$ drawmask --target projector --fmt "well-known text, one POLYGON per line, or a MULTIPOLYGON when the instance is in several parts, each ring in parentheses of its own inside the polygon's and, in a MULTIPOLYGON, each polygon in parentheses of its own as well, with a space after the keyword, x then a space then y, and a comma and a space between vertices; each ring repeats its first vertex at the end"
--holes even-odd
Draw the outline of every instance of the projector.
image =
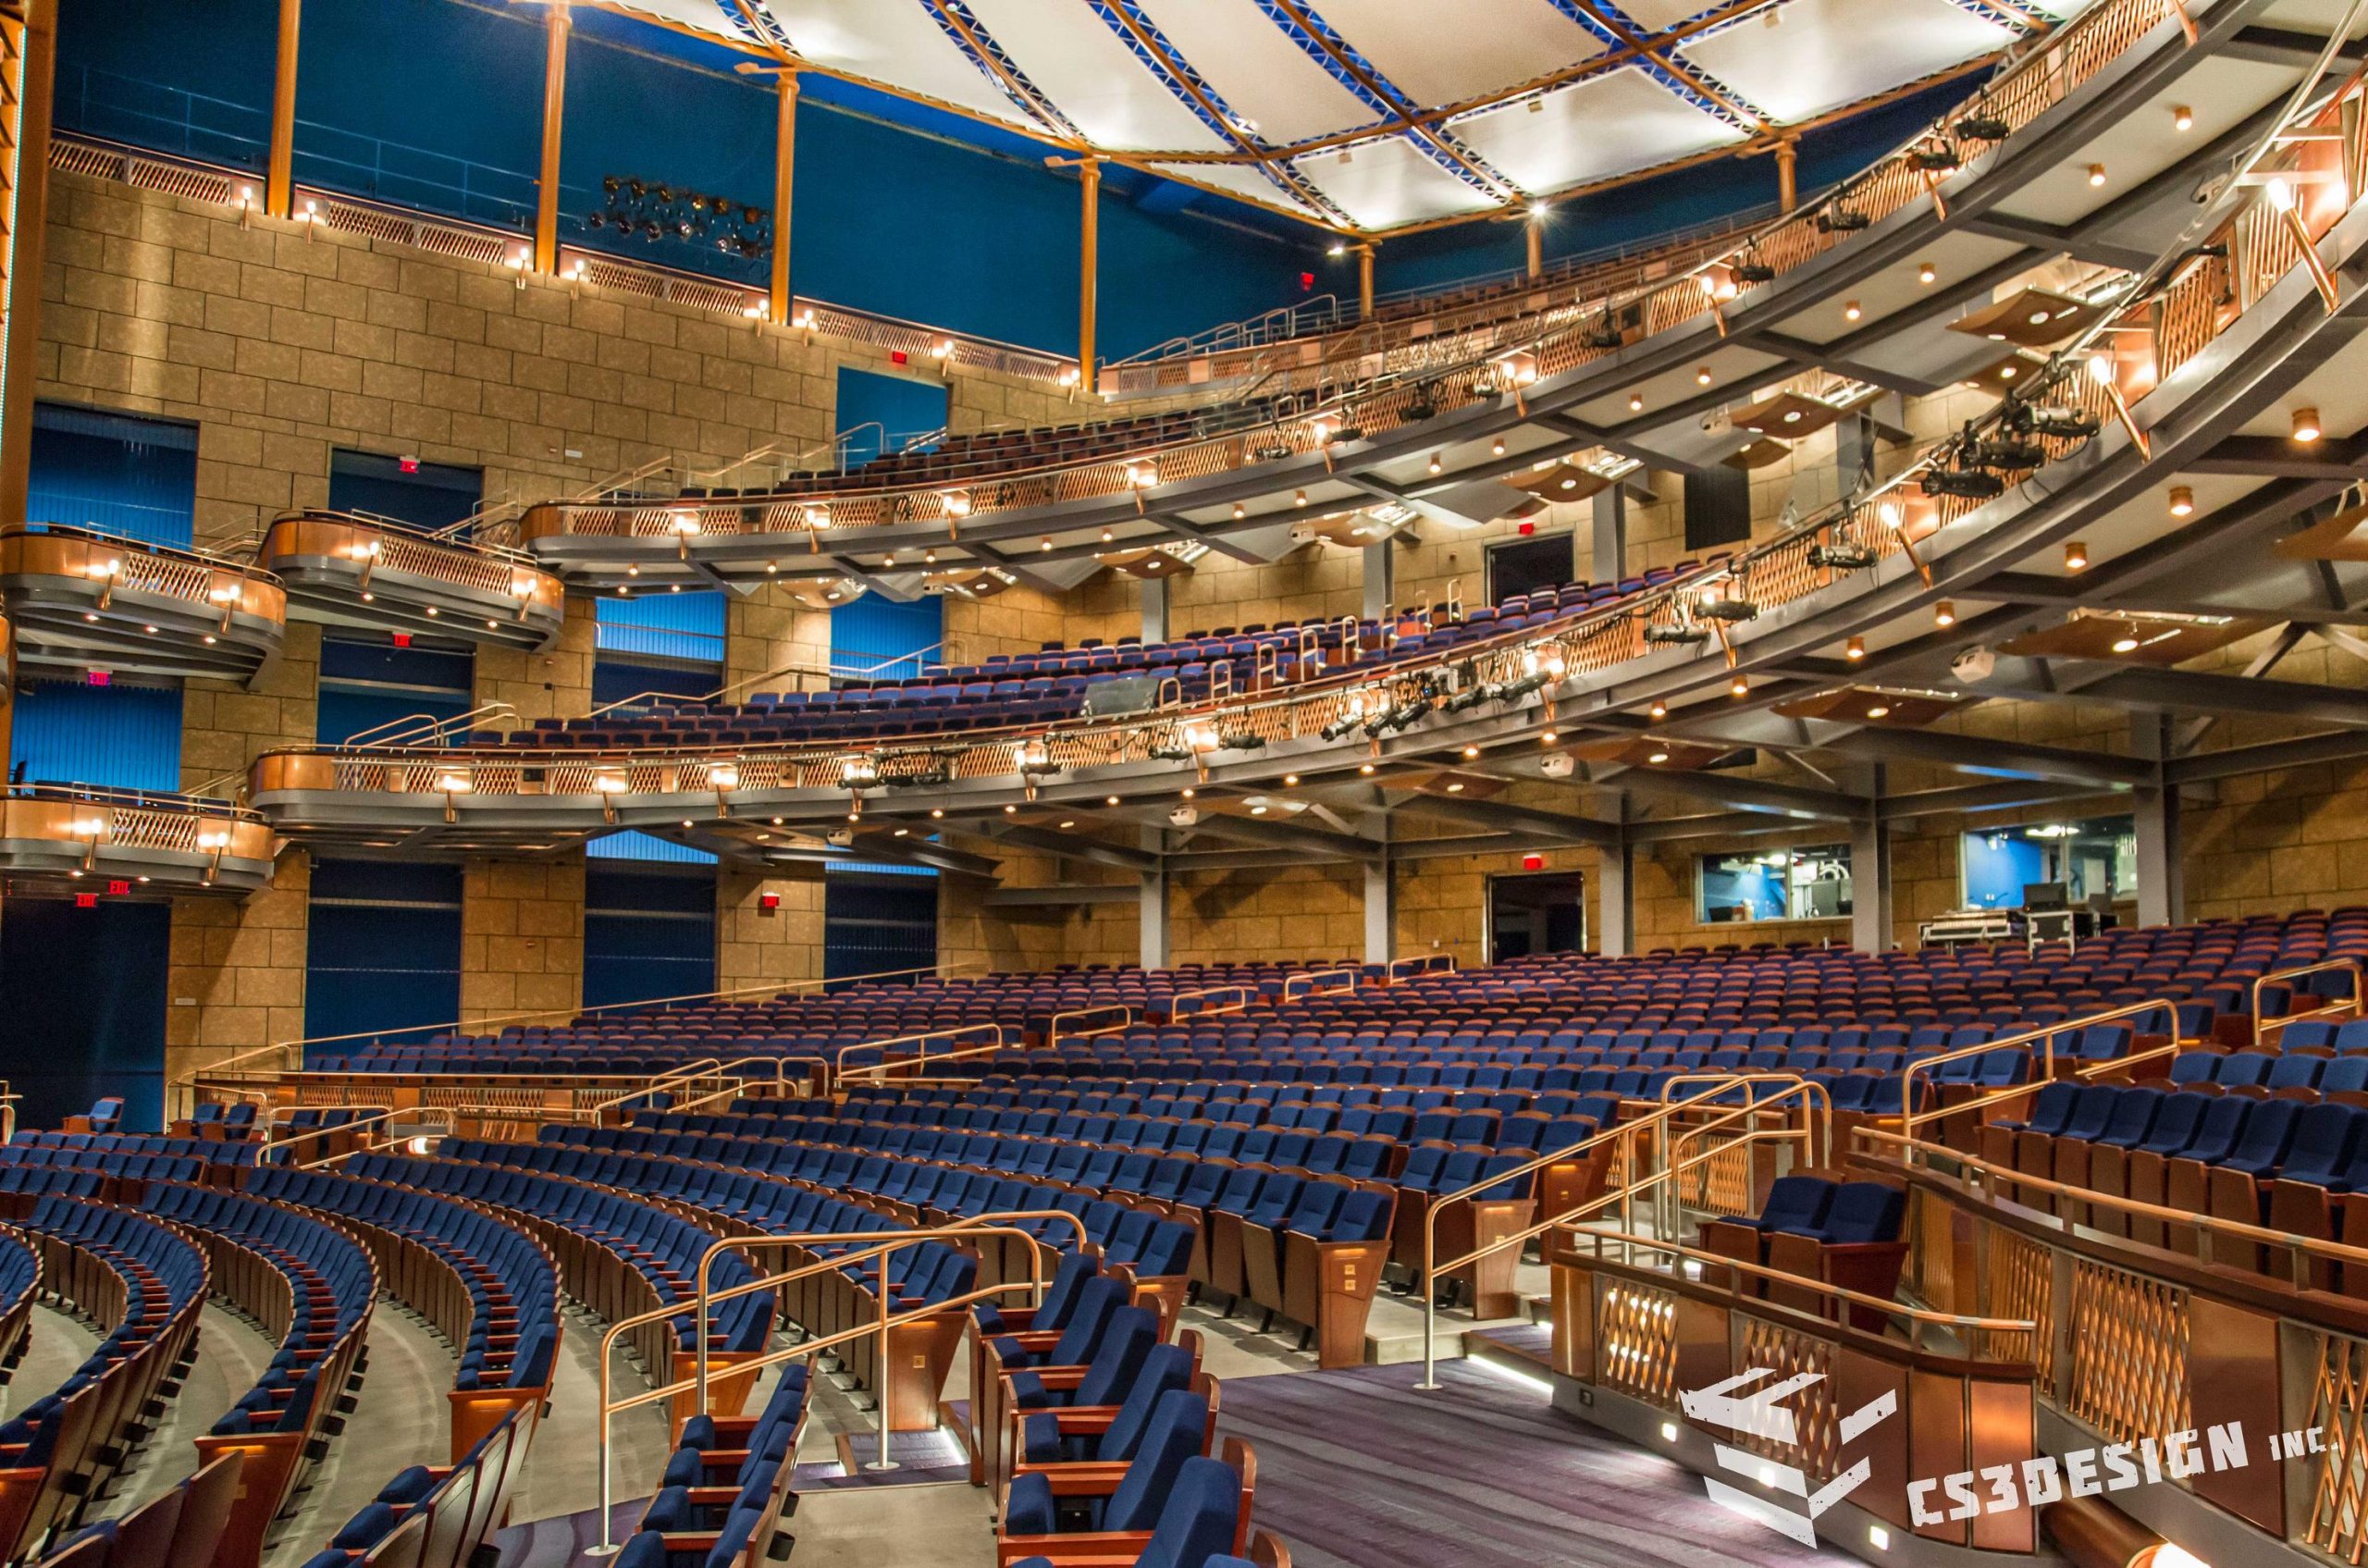
POLYGON ((1645 630, 1644 636, 1646 643, 1653 645, 1699 645, 1708 641, 1711 634, 1706 627, 1686 623, 1669 624, 1661 623, 1648 623, 1645 630))
POLYGON ((1555 779, 1567 779, 1574 772, 1574 759, 1568 754, 1557 753, 1544 757, 1540 762, 1540 771, 1545 777, 1555 779))
POLYGON ((2046 405, 2031 405, 2018 409, 2011 418, 2015 427, 2029 435, 2068 439, 2083 439, 2095 436, 2101 428, 2101 423, 2095 416, 2078 409, 2046 405))
POLYGON ((1998 440, 1977 442, 1968 449, 1967 455, 1970 462, 1978 467, 2001 470, 2031 470, 2046 464, 2045 450, 2034 441, 1998 440))
POLYGON ((1302 546, 1314 542, 1319 536, 1314 524, 1293 524, 1289 530, 1289 540, 1294 546, 1302 546))
POLYGON ((1815 226, 1820 233, 1855 232, 1863 230, 1871 226, 1871 219, 1868 214, 1860 211, 1836 208, 1829 212, 1819 214, 1815 220, 1815 226))
POLYGON ((1875 565, 1877 558, 1872 549, 1861 543, 1844 540, 1812 546, 1807 553, 1808 563, 1813 567, 1839 570, 1862 570, 1875 565))
POLYGON ((1730 277, 1740 287, 1762 284, 1773 281, 1777 274, 1773 266, 1761 263, 1735 263, 1729 266, 1730 277))
POLYGON ((2012 131, 2008 123, 1996 116, 1976 113, 1958 118, 1954 128, 1958 136, 1966 141, 1998 142, 2005 140, 2012 131))
POLYGON ((1939 172, 1954 170, 1961 167, 1961 160, 1955 147, 1943 146, 1921 146, 1911 153, 1910 160, 1918 170, 1939 172))
POLYGON ((1175 807, 1167 815, 1167 820, 1172 826, 1178 828, 1187 828, 1196 825, 1201 817, 1197 809, 1189 805, 1175 807))
POLYGON ((1994 673, 1996 655, 1985 647, 1975 647, 1961 653, 1953 660, 1951 667, 1953 675, 1961 685, 1976 685, 1987 679, 1994 673))
POLYGON ((826 835, 827 844, 836 847, 850 847, 854 841, 854 833, 848 829, 831 830, 826 835))

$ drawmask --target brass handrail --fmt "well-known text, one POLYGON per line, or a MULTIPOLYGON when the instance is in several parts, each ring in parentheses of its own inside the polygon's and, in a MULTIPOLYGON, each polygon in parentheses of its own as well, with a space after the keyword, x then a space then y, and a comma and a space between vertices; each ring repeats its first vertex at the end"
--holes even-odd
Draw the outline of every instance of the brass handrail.
MULTIPOLYGON (((1425 1364, 1423 1389, 1436 1388, 1433 1337, 1437 1299, 1436 1233, 1438 1216, 1453 1202, 1470 1202, 1474 1194, 1559 1163, 1612 1140, 1630 1138, 1723 1091, 1714 1091, 1709 1094, 1662 1105, 1639 1117, 1615 1123, 1579 1142, 1477 1179, 1454 1191, 1434 1195, 1424 1218, 1424 1277, 1425 1332, 1425 1364)), ((1456 1266, 1474 1260, 1465 1257, 1456 1266)))
MULTIPOLYGON (((596 1006, 530 1010, 390 1030, 380 1029, 271 1043, 191 1069, 167 1084, 167 1093, 193 1090, 201 1079, 243 1061, 270 1053, 298 1052, 300 1068, 305 1047, 379 1038, 388 1034, 417 1034, 423 1031, 473 1030, 553 1018, 570 1019, 640 1010, 658 1010, 690 1003, 728 1001, 756 995, 779 995, 871 982, 951 974, 984 965, 979 960, 942 960, 936 964, 870 972, 862 975, 767 982, 746 986, 677 996, 596 1006)), ((463 1073, 426 1076, 483 1076, 463 1073)))
POLYGON ((1915 1077, 1920 1070, 1928 1073, 1951 1062, 1980 1056, 1992 1051, 2038 1043, 2044 1046, 2043 1070, 2016 1090, 2033 1089, 2054 1078, 2054 1037, 2125 1018, 2163 1011, 2169 1019, 2171 1034, 2176 1042, 2178 1025, 2177 1003, 2164 998, 2154 998, 2059 1022, 1910 1062, 1902 1070, 1901 1121, 1907 1130, 1945 1115, 1961 1114, 1966 1107, 1958 1106, 1919 1114, 1915 1111, 1915 1077))
POLYGON ((1222 1016, 1247 1011, 1250 1001, 1250 993, 1247 987, 1237 984, 1206 987, 1196 990, 1176 993, 1167 999, 1167 1019, 1172 1024, 1185 1016, 1197 1019, 1222 1016), (1230 993, 1237 1000, 1234 1005, 1203 1006, 1188 1015, 1180 1014, 1178 1009, 1179 1004, 1188 1000, 1196 1000, 1223 995, 1230 993))
POLYGON ((1118 1031, 1132 1025, 1138 1019, 1138 1012, 1131 1005, 1120 1003, 1106 1003, 1054 1013, 1048 1021, 1045 1043, 1048 1047, 1058 1043, 1061 1038, 1060 1026, 1064 1019, 1090 1017, 1097 1013, 1116 1012, 1125 1015, 1119 1022, 1105 1028, 1089 1029, 1070 1038, 1086 1039, 1118 1031))
POLYGON ((1284 977, 1280 1000, 1287 1002, 1304 996, 1343 994, 1356 991, 1361 979, 1361 969, 1353 966, 1337 966, 1320 969, 1306 970, 1284 977), (1346 981, 1341 984, 1324 984, 1322 982, 1346 981), (1296 985, 1301 988, 1295 993, 1292 988, 1296 985))
MULTIPOLYGON (((956 1026, 882 1040, 857 1042, 840 1047, 834 1052, 832 1073, 835 1080, 844 1083, 853 1073, 870 1070, 870 1067, 850 1068, 846 1065, 847 1054, 856 1051, 885 1051, 892 1046, 920 1045, 922 1054, 914 1061, 926 1060, 928 1041, 974 1033, 981 1030, 996 1031, 995 1049, 1005 1048, 1001 1034, 1003 1025, 990 1022, 956 1026)), ((884 1056, 880 1066, 886 1065, 884 1056)))
POLYGON ((586 1107, 569 1107, 570 1117, 588 1117, 590 1125, 598 1126, 606 1113, 630 1102, 661 1091, 668 1085, 684 1079, 706 1076, 722 1071, 724 1065, 720 1058, 709 1056, 671 1068, 651 1078, 643 1085, 586 1107))
MULTIPOLYGON (((902 1068, 919 1069, 931 1061, 941 1064, 983 1056, 998 1056, 1014 1048, 1008 1043, 999 1040, 993 1043, 940 1054, 931 1058, 924 1048, 920 1056, 897 1061, 884 1061, 843 1070, 839 1077, 842 1084, 859 1080, 875 1087, 885 1087, 892 1070, 902 1068)), ((942 1032, 957 1033, 979 1028, 1001 1029, 1001 1025, 975 1025, 942 1032)), ((908 1086, 936 1080, 914 1077, 901 1080, 908 1086)))
MULTIPOLYGON (((899 1315, 888 1311, 887 1257, 905 1247, 956 1237, 993 1234, 1014 1235, 1033 1241, 1033 1234, 1011 1220, 1060 1217, 1077 1227, 1080 1247, 1091 1243, 1080 1217, 1061 1210, 1020 1211, 970 1217, 941 1228, 882 1231, 746 1235, 718 1240, 701 1253, 693 1302, 674 1303, 617 1321, 604 1332, 598 1359, 599 1413, 598 1432, 601 1556, 616 1550, 610 1540, 610 1426, 612 1414, 694 1391, 701 1413, 707 1409, 709 1352, 706 1334, 713 1304, 780 1287, 793 1280, 877 1258, 881 1265, 880 1315, 875 1323, 760 1355, 736 1365, 746 1375, 873 1334, 881 1336, 880 1375, 884 1377, 888 1363, 886 1335, 895 1326, 1017 1290, 1042 1290, 1045 1282, 1040 1254, 1030 1253, 1035 1265, 1030 1280, 1000 1282, 899 1315), (628 1330, 679 1317, 687 1310, 695 1313, 697 1336, 693 1375, 618 1401, 610 1398, 610 1371, 615 1343, 628 1330), (709 1280, 712 1260, 726 1251, 851 1241, 862 1238, 853 1252, 844 1252, 716 1291, 709 1280)), ((887 1465, 889 1409, 884 1388, 880 1392, 880 1463, 887 1465)))
MULTIPOLYGON (((748 1061, 763 1059, 774 1061, 781 1069, 794 1064, 811 1065, 816 1070, 814 1077, 817 1093, 827 1097, 832 1088, 832 1065, 820 1056, 785 1055, 771 1058, 745 1058, 748 1061)), ((742 1080, 693 1099, 680 1103, 669 1108, 674 1114, 689 1114, 720 1099, 739 1097, 746 1089, 747 1080, 742 1080)), ((775 1085, 776 1089, 785 1089, 787 1079, 777 1072, 775 1085)), ((727 1068, 739 1064, 726 1064, 727 1068)))
POLYGON ((2035 1319, 1997 1318, 1944 1313, 1866 1294, 1826 1281, 1672 1241, 1619 1231, 1592 1230, 1585 1232, 1600 1252, 1603 1241, 1670 1254, 1683 1261, 1701 1263, 1705 1273, 1712 1268, 1730 1269, 1817 1293, 1848 1304, 1868 1307, 1921 1326, 1981 1334, 2024 1333, 2035 1337, 2041 1326, 2035 1319))
MULTIPOLYGON (((1721 1081, 1736 1087, 1764 1081, 1786 1085, 1784 1091, 1764 1100, 1756 1095, 1748 1097, 1745 1108, 1753 1110, 1782 1103, 1795 1087, 1804 1091, 1803 1103, 1805 1111, 1814 1115, 1816 1099, 1824 1101, 1823 1159, 1815 1158, 1819 1149, 1812 1121, 1809 1152, 1812 1163, 1821 1167, 1832 1164, 1832 1105, 1830 1089, 1800 1073, 1758 1071, 1732 1075, 1696 1073, 1676 1075, 1661 1086, 1661 1100, 1667 1104, 1671 1090, 1682 1083, 1700 1081, 1721 1081)), ((1704 1135, 1722 1122, 1711 1122, 1697 1128, 1681 1128, 1670 1142, 1661 1162, 1666 1165, 1677 1160, 1686 1142, 1704 1135)))
POLYGON ((2216 1235, 2292 1253, 2296 1266, 2291 1278, 2298 1289, 2309 1289, 2305 1259, 2368 1266, 2368 1249, 2327 1239, 2308 1237, 2212 1215, 2155 1204, 2022 1173, 1976 1156, 1880 1129, 1862 1126, 1856 1132, 1869 1141, 1901 1146, 1903 1164, 1941 1179, 1950 1180, 1972 1196, 1983 1196, 1962 1173, 1976 1170, 1988 1179, 2071 1199, 2082 1204, 2192 1229, 2204 1237, 2216 1235), (1960 1167, 1955 1176, 1934 1166, 1935 1157, 1960 1167))
POLYGON ((2261 1008, 2263 990, 2268 984, 2338 969, 2348 970, 2353 977, 2353 992, 2349 998, 2297 1015, 2291 1014, 2274 1021, 2274 1027, 2282 1032, 2288 1025, 2325 1013, 2348 1009, 2357 1017, 2368 1001, 2362 994, 2363 982, 2368 982, 2368 972, 2358 957, 2348 956, 2325 958, 2311 964, 2266 973, 2256 978, 2250 988, 2254 1044, 2262 1044, 2266 1029, 2261 1008))

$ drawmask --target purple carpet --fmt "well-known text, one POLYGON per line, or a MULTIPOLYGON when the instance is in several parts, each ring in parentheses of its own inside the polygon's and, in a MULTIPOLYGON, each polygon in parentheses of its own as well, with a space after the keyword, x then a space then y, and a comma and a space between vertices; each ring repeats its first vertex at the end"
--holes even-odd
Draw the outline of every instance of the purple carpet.
POLYGON ((1856 1562, 1839 1551, 1809 1551, 1708 1501, 1700 1478, 1669 1461, 1601 1434, 1550 1409, 1542 1393, 1465 1363, 1439 1365, 1440 1392, 1415 1393, 1419 1366, 1390 1366, 1228 1379, 1222 1388, 1222 1428, 1252 1443, 1258 1464, 1254 1521, 1287 1540, 1298 1568, 1785 1568, 1856 1562))

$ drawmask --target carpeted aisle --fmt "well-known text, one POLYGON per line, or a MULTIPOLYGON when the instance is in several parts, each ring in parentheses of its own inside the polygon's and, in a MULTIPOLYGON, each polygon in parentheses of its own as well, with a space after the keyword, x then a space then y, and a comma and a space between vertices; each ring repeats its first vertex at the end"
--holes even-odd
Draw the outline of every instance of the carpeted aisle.
POLYGON ((1604 1436, 1550 1409, 1543 1393, 1460 1361, 1439 1364, 1440 1392, 1416 1393, 1419 1366, 1400 1365, 1230 1380, 1222 1387, 1221 1428, 1253 1444, 1258 1464, 1254 1520, 1289 1541, 1297 1568, 1793 1568, 1856 1562, 1840 1551, 1811 1551, 1708 1502, 1700 1477, 1659 1457, 1604 1436))

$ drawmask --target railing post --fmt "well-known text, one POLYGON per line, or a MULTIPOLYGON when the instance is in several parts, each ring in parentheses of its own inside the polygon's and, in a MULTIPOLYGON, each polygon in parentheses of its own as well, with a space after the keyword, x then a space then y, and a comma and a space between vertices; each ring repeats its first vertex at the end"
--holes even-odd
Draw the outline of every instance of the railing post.
POLYGON ((796 127, 799 85, 796 70, 785 68, 776 72, 777 115, 772 251, 769 277, 769 315, 773 325, 787 326, 792 319, 794 301, 791 287, 791 249, 796 127))
POLYGON ((561 191, 561 160, 568 44, 573 22, 566 0, 553 0, 546 11, 546 64, 540 157, 532 258, 533 270, 543 276, 554 276, 558 269, 558 212, 561 191))
POLYGON ((890 1452, 891 1402, 890 1260, 894 1251, 894 1247, 879 1254, 878 1337, 873 1381, 877 1413, 878 1446, 876 1457, 864 1467, 872 1472, 891 1472, 899 1468, 890 1452))
POLYGON ((268 216, 284 219, 291 216, 293 198, 292 158, 299 57, 302 0, 279 0, 275 80, 265 188, 265 210, 268 216))

